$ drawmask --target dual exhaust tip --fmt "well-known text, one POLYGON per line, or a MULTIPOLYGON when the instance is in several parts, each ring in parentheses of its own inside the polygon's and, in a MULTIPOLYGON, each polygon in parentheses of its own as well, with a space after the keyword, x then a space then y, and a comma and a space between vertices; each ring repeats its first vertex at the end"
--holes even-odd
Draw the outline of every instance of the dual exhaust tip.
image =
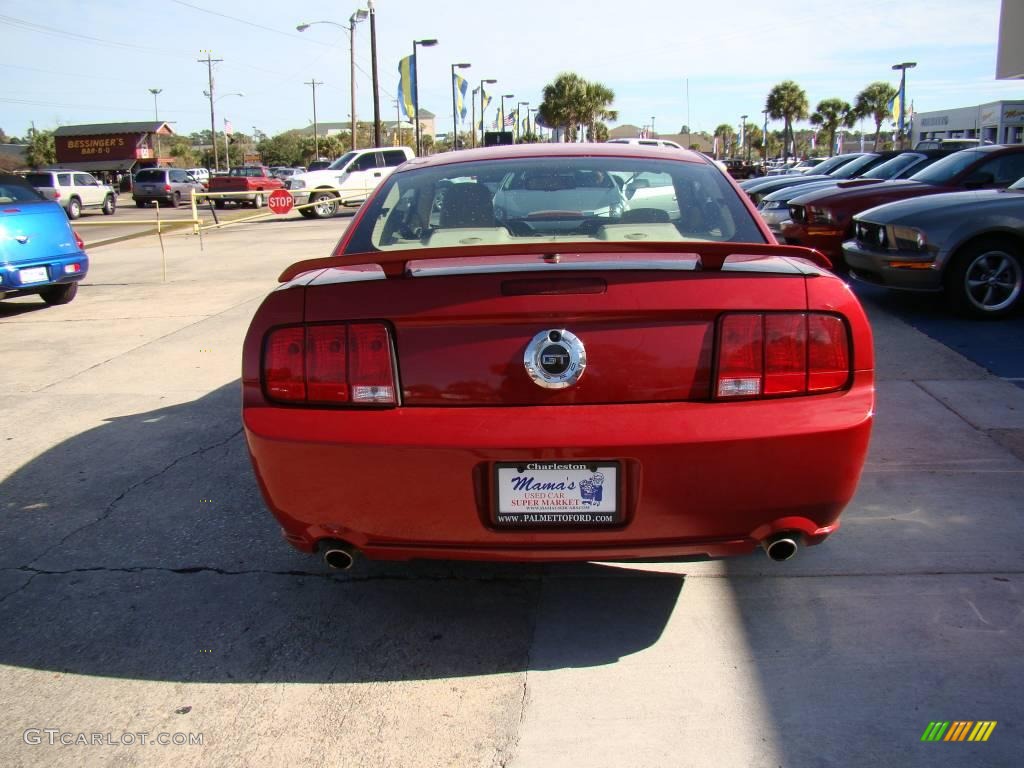
MULTIPOLYGON (((795 556, 799 547, 799 535, 782 532, 774 535, 762 541, 762 546, 770 559, 777 562, 781 562, 789 560, 795 556)), ((343 542, 328 542, 323 549, 323 560, 331 568, 337 570, 350 570, 354 564, 358 553, 356 549, 350 545, 343 542)))

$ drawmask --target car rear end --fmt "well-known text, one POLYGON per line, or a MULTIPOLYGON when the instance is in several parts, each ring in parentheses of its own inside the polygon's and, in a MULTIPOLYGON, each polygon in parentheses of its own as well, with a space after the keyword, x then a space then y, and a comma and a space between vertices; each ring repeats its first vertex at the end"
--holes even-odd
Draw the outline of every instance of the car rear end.
POLYGON ((53 295, 64 287, 81 281, 88 272, 88 259, 81 238, 72 230, 67 217, 60 205, 50 201, 14 199, 4 193, 5 182, 0 181, 0 299, 26 295, 42 294, 53 295))
MULTIPOLYGON (((290 543, 307 553, 326 548, 386 559, 435 558, 538 561, 726 556, 783 540, 815 545, 838 528, 840 513, 855 491, 868 443, 874 403, 872 338, 864 313, 848 288, 819 265, 811 251, 765 244, 690 241, 645 243, 663 224, 626 225, 621 239, 556 249, 533 236, 512 244, 358 253, 351 233, 331 259, 295 266, 259 309, 245 339, 243 358, 243 417, 249 449, 262 493, 290 543)), ((386 190, 365 205, 350 230, 364 232, 388 205, 386 190)), ((455 235, 478 242, 485 233, 467 227, 455 235)))
POLYGON ((137 172, 134 178, 132 194, 135 204, 146 204, 157 202, 167 205, 174 200, 174 190, 171 184, 168 172, 162 169, 144 169, 137 172))

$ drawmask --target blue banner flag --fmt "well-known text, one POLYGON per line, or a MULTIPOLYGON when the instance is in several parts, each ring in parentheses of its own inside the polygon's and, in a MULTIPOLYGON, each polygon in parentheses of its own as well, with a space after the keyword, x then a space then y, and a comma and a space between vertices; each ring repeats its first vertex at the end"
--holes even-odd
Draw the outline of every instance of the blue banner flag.
POLYGON ((400 60, 399 67, 400 78, 398 88, 398 100, 406 118, 410 121, 414 120, 415 106, 415 72, 415 57, 411 55, 400 60))
POLYGON ((460 122, 465 122, 468 109, 465 103, 468 89, 468 81, 456 73, 454 76, 454 83, 456 94, 456 110, 460 116, 460 122))

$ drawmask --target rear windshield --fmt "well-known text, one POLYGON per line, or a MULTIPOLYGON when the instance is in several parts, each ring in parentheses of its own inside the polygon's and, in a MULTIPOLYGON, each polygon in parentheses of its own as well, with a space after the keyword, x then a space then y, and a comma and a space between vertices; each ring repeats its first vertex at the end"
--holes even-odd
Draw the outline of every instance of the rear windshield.
POLYGON ((27 182, 34 187, 53 187, 53 182, 52 175, 48 173, 30 173, 25 176, 27 182))
POLYGON ((842 178, 840 179, 852 178, 856 176, 865 169, 880 163, 879 156, 874 154, 866 154, 856 158, 843 166, 830 175, 834 178, 842 178))
MULTIPOLYGON (((37 201, 45 199, 34 189, 26 184, 11 180, 4 180, 0 179, 0 204, 16 202, 28 202, 37 201)), ((41 174, 30 174, 38 177, 41 174)))
POLYGON ((165 171, 159 170, 142 170, 137 173, 135 177, 135 182, 163 182, 165 178, 165 171))
POLYGON ((387 250, 510 244, 518 242, 626 241, 643 242, 721 241, 762 243, 766 242, 734 189, 716 167, 702 163, 631 158, 557 157, 458 163, 391 174, 374 197, 347 247, 347 254, 387 250))
POLYGON ((264 172, 261 167, 236 167, 230 169, 229 175, 235 177, 264 177, 264 172))
POLYGON ((860 155, 855 155, 852 157, 848 155, 837 155, 826 160, 815 167, 814 174, 830 174, 837 169, 846 165, 860 155))

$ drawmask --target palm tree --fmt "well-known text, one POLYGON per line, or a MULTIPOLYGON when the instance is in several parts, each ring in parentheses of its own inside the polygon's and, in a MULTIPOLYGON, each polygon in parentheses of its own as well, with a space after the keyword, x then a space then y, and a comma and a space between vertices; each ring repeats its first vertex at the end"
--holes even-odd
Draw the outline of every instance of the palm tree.
POLYGON ((808 104, 806 93, 794 81, 786 80, 773 87, 767 97, 765 106, 771 118, 784 120, 784 159, 788 160, 789 148, 792 138, 792 124, 794 120, 807 118, 808 112, 808 104))
MULTIPOLYGON (((728 147, 731 141, 731 137, 733 136, 733 130, 731 124, 721 124, 715 129, 714 136, 719 137, 722 154, 728 157, 728 147)), ((716 160, 718 157, 718 153, 716 152, 716 160)))
POLYGON ((560 73, 551 84, 544 86, 542 93, 542 101, 538 109, 538 115, 544 124, 553 128, 560 128, 564 130, 563 140, 570 140, 579 125, 583 122, 581 113, 586 92, 586 81, 574 73, 560 73))
POLYGON ((856 116, 849 103, 837 98, 829 98, 819 102, 814 112, 810 116, 810 122, 814 125, 820 126, 829 139, 829 157, 834 154, 834 139, 836 130, 841 126, 851 128, 856 120, 856 116))
POLYGON ((874 139, 874 146, 877 151, 879 144, 879 138, 882 122, 891 115, 889 104, 897 94, 897 89, 888 83, 880 81, 876 81, 865 88, 855 97, 854 112, 857 117, 872 117, 875 121, 876 131, 874 139))
POLYGON ((609 108, 614 101, 614 91, 601 83, 585 81, 582 119, 588 130, 588 138, 592 141, 598 140, 597 135, 597 126, 605 121, 613 121, 618 119, 618 112, 609 108))

